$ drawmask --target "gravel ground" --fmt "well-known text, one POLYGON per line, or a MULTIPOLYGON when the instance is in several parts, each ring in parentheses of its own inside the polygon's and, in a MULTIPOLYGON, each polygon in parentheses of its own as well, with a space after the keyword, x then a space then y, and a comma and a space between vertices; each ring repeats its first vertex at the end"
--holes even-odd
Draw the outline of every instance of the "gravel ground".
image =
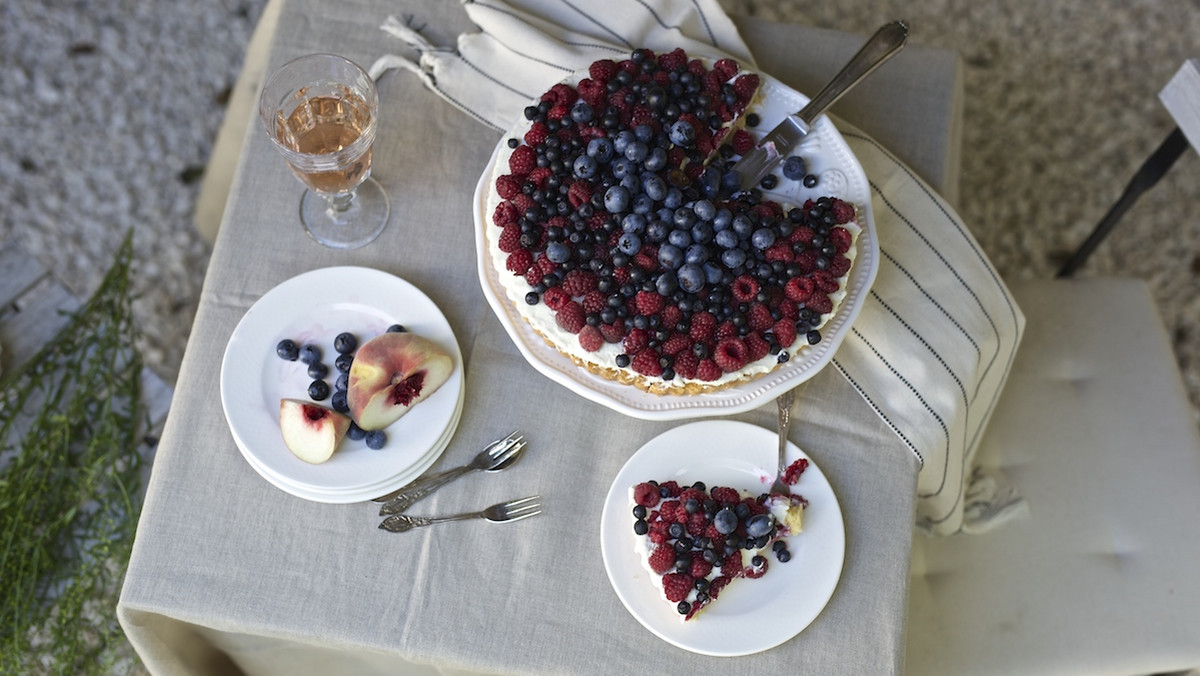
MULTIPOLYGON (((167 380, 174 380, 186 341, 209 253, 190 219, 206 162, 248 39, 266 0, 136 1, 16 0, 0 5, 0 58, 6 66, 0 89, 0 242, 15 237, 83 297, 95 288, 125 233, 133 229, 139 263, 137 311, 148 363, 167 380)), ((1156 95, 1185 60, 1200 52, 1200 15, 1193 3, 1164 0, 981 0, 970 4, 941 0, 849 0, 840 3, 781 0, 721 0, 729 11, 868 34, 887 19, 906 18, 912 27, 912 43, 949 48, 961 54, 967 67, 961 214, 1006 278, 1049 277, 1116 199, 1134 171, 1174 125, 1156 95)), ((1170 331, 1193 403, 1200 406, 1200 263, 1196 243, 1200 236, 1200 161, 1189 151, 1098 251, 1081 275, 1128 275, 1149 280, 1170 331)))

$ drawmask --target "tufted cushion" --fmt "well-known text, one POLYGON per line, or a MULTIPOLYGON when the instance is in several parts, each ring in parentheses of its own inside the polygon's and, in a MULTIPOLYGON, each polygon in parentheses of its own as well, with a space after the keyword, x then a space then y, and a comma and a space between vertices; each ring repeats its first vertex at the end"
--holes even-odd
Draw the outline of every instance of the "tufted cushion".
POLYGON ((910 590, 906 667, 908 674, 1129 674, 1162 672, 1200 666, 1200 438, 1163 325, 1144 284, 1137 280, 1093 279, 1017 283, 1010 286, 1027 319, 1026 333, 1009 380, 976 458, 980 467, 1001 471, 1028 503, 1029 513, 985 534, 915 539, 910 590))

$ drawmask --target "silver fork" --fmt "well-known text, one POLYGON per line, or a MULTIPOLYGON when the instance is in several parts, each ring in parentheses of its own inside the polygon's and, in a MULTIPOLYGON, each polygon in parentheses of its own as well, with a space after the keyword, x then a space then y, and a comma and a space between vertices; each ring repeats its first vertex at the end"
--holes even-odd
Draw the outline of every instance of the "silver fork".
POLYGON ((515 431, 507 437, 488 446, 465 465, 420 479, 389 495, 387 500, 380 508, 380 515, 398 514, 419 500, 431 494, 446 484, 472 471, 499 471, 510 466, 525 449, 526 441, 522 435, 515 431))
POLYGON ((493 505, 481 511, 436 517, 413 516, 405 514, 396 514, 384 519, 379 528, 392 532, 403 532, 441 522, 482 518, 493 523, 500 523, 521 520, 541 513, 540 496, 536 495, 493 505))
MULTIPOLYGON (((442 472, 419 477, 412 482, 388 494, 373 499, 374 502, 383 503, 393 499, 401 493, 415 486, 438 478, 454 470, 447 470, 442 472)), ((507 436, 493 441, 483 448, 480 454, 501 453, 522 437, 519 430, 515 430, 507 436)))
POLYGON ((786 459, 786 451, 791 412, 794 399, 794 390, 790 390, 778 396, 776 400, 778 412, 778 442, 777 475, 770 490, 771 494, 779 494, 786 495, 790 494, 790 488, 784 483, 783 478, 787 466, 786 459))

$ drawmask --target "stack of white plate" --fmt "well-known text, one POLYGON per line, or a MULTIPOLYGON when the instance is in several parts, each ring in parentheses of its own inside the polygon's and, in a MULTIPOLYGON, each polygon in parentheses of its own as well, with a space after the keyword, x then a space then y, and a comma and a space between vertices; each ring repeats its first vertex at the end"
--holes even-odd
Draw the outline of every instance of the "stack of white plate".
POLYGON ((404 280, 378 270, 354 267, 335 267, 311 271, 285 281, 267 293, 247 311, 230 338, 221 367, 221 399, 232 435, 246 462, 271 484, 298 497, 325 503, 349 503, 371 500, 409 483, 431 466, 448 445, 460 420, 464 399, 463 357, 447 319, 428 297, 404 280), (279 426, 279 403, 284 398, 308 399, 309 378, 306 364, 282 360, 274 353, 277 342, 288 337, 300 345, 312 343, 321 347, 330 370, 329 382, 335 379, 333 338, 344 330, 356 335, 360 343, 385 332, 388 326, 398 323, 444 348, 455 360, 455 370, 444 385, 386 430, 389 439, 382 450, 369 450, 364 442, 345 439, 327 462, 315 466, 298 459, 284 445, 279 426))

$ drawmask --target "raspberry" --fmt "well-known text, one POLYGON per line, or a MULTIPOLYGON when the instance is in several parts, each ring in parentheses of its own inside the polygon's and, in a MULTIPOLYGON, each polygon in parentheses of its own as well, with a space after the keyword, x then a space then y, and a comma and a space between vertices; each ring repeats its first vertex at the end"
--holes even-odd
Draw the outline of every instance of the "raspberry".
POLYGON ((565 303, 556 313, 556 323, 564 330, 570 333, 579 333, 582 328, 586 325, 585 318, 585 314, 581 305, 577 302, 572 300, 565 303))
POLYGON ((694 578, 705 578, 711 573, 713 566, 705 561, 699 556, 693 556, 692 563, 689 573, 694 578))
POLYGON ((759 75, 752 73, 746 73, 736 79, 733 83, 734 92, 742 103, 749 103, 757 91, 760 83, 759 75))
POLYGON ((764 258, 769 262, 791 262, 794 256, 789 242, 781 239, 777 241, 764 252, 764 258))
POLYGON ((657 377, 662 375, 663 368, 659 362, 659 356, 654 350, 647 348, 637 353, 633 358, 631 365, 634 371, 642 375, 657 377))
POLYGON ((569 295, 559 287, 549 287, 543 295, 543 301, 548 308, 553 311, 557 311, 562 308, 565 304, 571 300, 569 295))
POLYGON ((551 176, 553 172, 547 167, 535 167, 529 174, 526 181, 538 188, 542 188, 545 180, 551 176))
POLYGON ((713 359, 709 358, 701 359, 696 372, 696 379, 709 382, 714 381, 720 378, 722 374, 721 368, 717 365, 713 359))
POLYGON ((713 340, 718 343, 727 338, 735 338, 739 336, 739 332, 736 326, 729 320, 726 320, 717 326, 713 336, 713 340))
POLYGON ((572 182, 568 190, 568 199, 573 207, 577 208, 583 204, 590 201, 593 190, 591 184, 585 180, 577 180, 572 182))
POLYGON ((708 524, 708 517, 702 512, 696 512, 688 516, 686 526, 687 533, 694 537, 702 535, 708 524))
POLYGON ((834 199, 831 210, 837 223, 842 224, 852 221, 855 215, 855 209, 853 205, 840 199, 834 199))
POLYGON ((523 275, 533 263, 533 258, 531 253, 527 250, 518 248, 518 249, 510 253, 506 261, 506 269, 511 272, 517 275, 523 275))
POLYGON ((712 488, 710 492, 710 496, 719 503, 726 504, 736 504, 742 499, 737 490, 730 487, 724 487, 718 486, 712 488))
POLYGON ((717 323, 716 317, 707 311, 693 314, 689 329, 689 334, 692 339, 698 341, 708 341, 711 337, 716 327, 717 323))
POLYGON ((805 458, 800 458, 788 466, 785 470, 783 480, 787 485, 794 485, 798 480, 808 466, 808 460, 805 458))
POLYGON ((827 270, 818 270, 813 273, 812 278, 817 291, 828 294, 838 291, 840 287, 837 277, 827 270))
POLYGON ((811 296, 814 290, 814 284, 812 279, 805 277, 792 277, 785 285, 784 291, 788 299, 796 303, 805 303, 811 296))
POLYGON ((662 325, 670 327, 674 327, 682 321, 683 317, 683 312, 675 305, 665 305, 660 313, 662 325))
POLYGON ((634 328, 624 338, 623 343, 623 347, 626 353, 632 355, 636 354, 644 350, 648 346, 650 339, 650 335, 646 330, 634 328))
POLYGON ((840 254, 830 258, 828 270, 830 274, 839 278, 847 273, 851 266, 851 260, 840 254))
POLYGON ((699 364, 699 360, 694 354, 689 351, 684 351, 677 354, 673 364, 673 368, 678 375, 684 378, 690 379, 694 379, 697 374, 699 364))
POLYGON ((658 63, 661 68, 668 71, 680 68, 685 67, 688 61, 686 53, 679 47, 670 52, 658 55, 658 63))
POLYGON ((816 294, 806 303, 806 307, 821 315, 826 314, 832 311, 832 301, 826 294, 816 294))
POLYGON ((789 241, 801 243, 806 245, 810 244, 812 240, 816 235, 815 231, 810 227, 801 225, 796 227, 795 228, 789 237, 789 241))
POLYGON ((550 100, 556 107, 561 106, 569 108, 578 98, 577 91, 572 87, 564 83, 558 83, 551 87, 549 91, 541 97, 544 100, 550 100))
POLYGON ((722 80, 728 80, 738 73, 739 69, 739 64, 733 59, 726 58, 718 60, 714 63, 713 70, 720 76, 722 80))
POLYGON ((636 295, 634 301, 638 312, 647 316, 659 313, 662 309, 665 303, 665 299, 657 293, 652 291, 639 291, 636 295))
POLYGON ((593 290, 585 293, 581 303, 586 313, 590 314, 599 313, 607 307, 607 297, 601 292, 597 290, 593 290))
POLYGON ((615 344, 622 341, 625 335, 624 324, 622 319, 618 318, 612 323, 601 323, 599 326, 599 331, 606 342, 615 344))
POLYGON ((660 500, 660 495, 658 487, 648 482, 637 484, 634 489, 634 503, 644 506, 648 508, 652 508, 658 504, 660 500))
POLYGON ((493 214, 493 222, 498 226, 503 227, 507 225, 517 223, 519 214, 515 206, 509 201, 504 201, 498 204, 493 214))
POLYGON ((662 574, 673 569, 675 565, 675 553, 672 547, 664 546, 657 546, 651 553, 648 560, 649 565, 652 570, 657 573, 662 574))
POLYGON ((570 110, 567 105, 555 105, 546 114, 547 118, 551 120, 557 121, 569 116, 570 110))
POLYGON ((742 576, 743 571, 741 554, 739 550, 738 552, 734 552, 724 559, 721 568, 721 575, 730 579, 742 576))
POLYGON ((667 573, 662 579, 664 592, 668 600, 672 602, 679 602, 684 600, 692 590, 694 582, 691 576, 684 573, 667 573))
POLYGON ((527 284, 531 287, 535 286, 543 281, 545 275, 536 263, 529 267, 524 276, 527 284))
POLYGON ((506 174, 497 178, 496 183, 497 193, 503 200, 509 200, 520 194, 523 182, 521 178, 510 174, 506 174))
POLYGON ((580 98, 594 108, 604 103, 607 93, 603 82, 592 79, 585 78, 578 83, 577 88, 580 98))
POLYGON ((794 322, 790 319, 782 318, 775 323, 772 329, 776 341, 780 347, 786 348, 792 345, 797 337, 797 333, 794 322))
POLYGON ((743 340, 746 349, 745 358, 745 363, 751 363, 763 358, 770 352, 770 344, 758 333, 749 333, 743 340))
POLYGON ((677 333, 672 335, 662 344, 661 349, 662 354, 674 356, 682 352, 691 348, 692 342, 691 338, 686 335, 677 333))
POLYGON ((802 274, 809 274, 816 270, 816 253, 810 250, 805 250, 796 256, 794 261, 800 270, 802 274))
POLYGON ((717 365, 725 372, 731 372, 741 369, 746 363, 746 345, 740 338, 732 337, 720 341, 714 349, 713 358, 717 365))
POLYGON ((573 297, 580 297, 597 288, 597 280, 594 274, 580 269, 575 269, 566 274, 561 285, 564 290, 573 297))
POLYGON ((750 305, 747 318, 749 326, 755 331, 764 331, 770 328, 774 322, 769 309, 764 304, 755 302, 750 305))
POLYGON ((578 334, 579 345, 585 350, 589 352, 594 352, 598 350, 603 346, 605 341, 598 328, 588 325, 584 325, 580 330, 578 334))
POLYGON ((743 274, 734 279, 731 289, 734 299, 740 302, 749 302, 754 301, 760 288, 758 281, 748 274, 743 274))
MULTIPOLYGON (((679 502, 675 500, 670 500, 662 503, 659 514, 661 520, 668 523, 672 523, 676 521, 679 502)), ((660 494, 656 488, 656 493, 660 494)))
POLYGON ((603 82, 609 80, 617 74, 618 68, 617 63, 609 59, 600 59, 592 63, 589 67, 589 74, 592 79, 603 82))
POLYGON ((511 253, 520 247, 521 228, 515 224, 511 224, 503 227, 502 231, 498 240, 498 248, 505 253, 511 253))
POLYGON ((731 140, 731 146, 737 155, 744 155, 752 150, 756 145, 755 141, 750 133, 743 129, 739 129, 735 131, 731 140))
POLYGON ((544 122, 538 121, 533 123, 524 136, 524 142, 530 146, 537 146, 541 144, 545 141, 549 134, 548 128, 544 122))
POLYGON ((761 577, 766 573, 769 563, 764 557, 761 566, 752 566, 745 569, 744 574, 745 577, 751 579, 756 579, 761 577))
POLYGON ((518 175, 528 175, 536 166, 536 153, 533 148, 527 145, 521 145, 514 150, 509 159, 509 166, 512 173, 518 175))
POLYGON ((849 250, 852 244, 852 236, 850 232, 844 228, 840 227, 835 227, 829 231, 828 241, 834 246, 839 253, 844 253, 849 250))

